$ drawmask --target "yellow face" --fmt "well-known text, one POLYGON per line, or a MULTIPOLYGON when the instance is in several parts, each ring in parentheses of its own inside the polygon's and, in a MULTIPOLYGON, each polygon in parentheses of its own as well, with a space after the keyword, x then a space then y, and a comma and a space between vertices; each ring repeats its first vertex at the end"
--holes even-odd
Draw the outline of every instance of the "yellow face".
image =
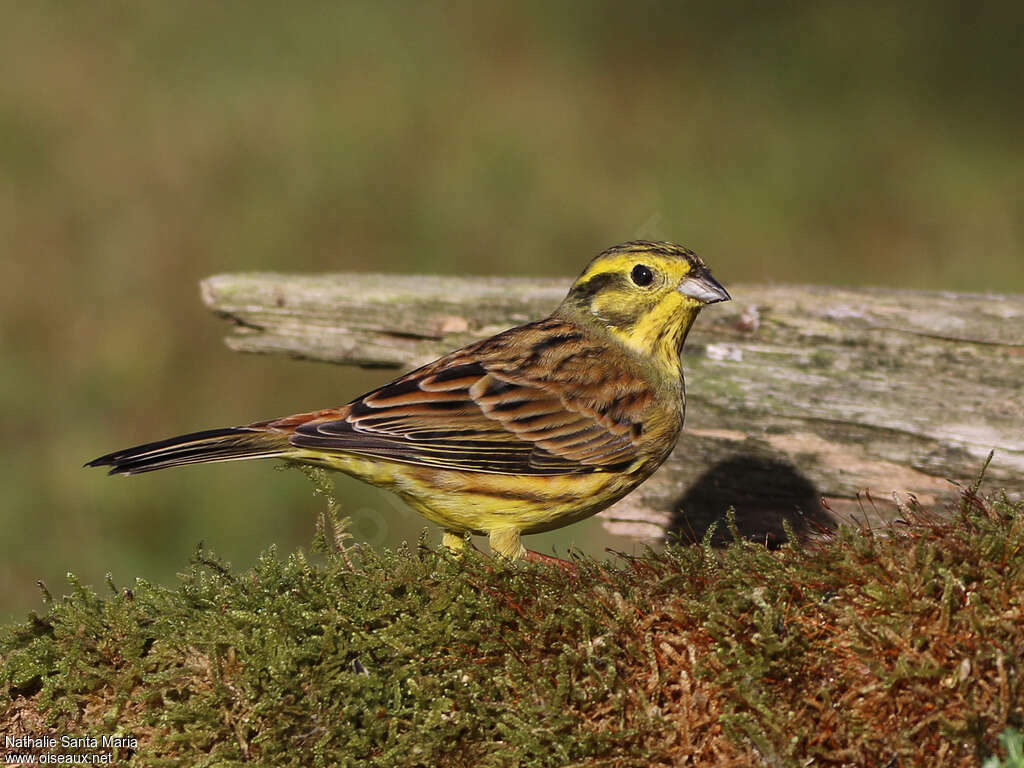
POLYGON ((702 306, 729 299, 728 293, 710 274, 706 266, 692 251, 673 243, 637 241, 613 247, 596 256, 576 281, 561 306, 561 310, 579 319, 596 321, 625 346, 670 369, 678 369, 678 357, 687 333, 702 306))

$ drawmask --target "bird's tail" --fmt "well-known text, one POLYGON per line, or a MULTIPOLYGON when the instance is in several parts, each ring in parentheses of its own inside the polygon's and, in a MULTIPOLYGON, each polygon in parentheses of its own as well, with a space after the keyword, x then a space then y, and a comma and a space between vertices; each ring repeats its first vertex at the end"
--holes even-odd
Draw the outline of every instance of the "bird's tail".
POLYGON ((191 433, 114 452, 88 462, 85 466, 110 466, 109 474, 135 474, 181 465, 246 459, 284 456, 295 450, 281 432, 251 427, 232 427, 191 433))

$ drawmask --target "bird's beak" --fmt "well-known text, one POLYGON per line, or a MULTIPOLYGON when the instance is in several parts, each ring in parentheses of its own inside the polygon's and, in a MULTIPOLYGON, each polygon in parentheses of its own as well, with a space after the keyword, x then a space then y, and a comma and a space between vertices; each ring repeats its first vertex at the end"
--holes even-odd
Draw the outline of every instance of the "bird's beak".
POLYGON ((705 268, 691 273, 680 282, 676 289, 683 295, 705 304, 710 304, 731 300, 730 294, 725 289, 705 268))

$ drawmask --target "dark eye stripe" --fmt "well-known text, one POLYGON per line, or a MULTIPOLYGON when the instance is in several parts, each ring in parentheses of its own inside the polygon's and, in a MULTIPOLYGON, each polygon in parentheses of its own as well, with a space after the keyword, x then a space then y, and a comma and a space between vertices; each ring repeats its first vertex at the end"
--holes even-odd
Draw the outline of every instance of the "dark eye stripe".
POLYGON ((593 276, 583 283, 576 285, 572 290, 570 295, 574 299, 580 301, 585 301, 617 282, 624 279, 617 274, 604 272, 593 276))

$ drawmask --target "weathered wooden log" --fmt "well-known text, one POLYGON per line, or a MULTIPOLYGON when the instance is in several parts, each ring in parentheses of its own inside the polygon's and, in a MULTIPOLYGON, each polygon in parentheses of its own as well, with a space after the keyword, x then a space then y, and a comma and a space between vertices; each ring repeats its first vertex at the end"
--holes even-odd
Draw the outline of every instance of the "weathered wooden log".
MULTIPOLYGON (((729 285, 734 301, 707 309, 697 321, 683 354, 688 387, 686 428, 672 457, 646 484, 602 515, 612 531, 654 540, 673 530, 698 534, 729 505, 735 507, 741 532, 757 537, 779 538, 785 518, 799 531, 851 517, 872 524, 898 515, 909 494, 932 509, 957 496, 956 483, 968 484, 994 449, 985 487, 1005 490, 1012 499, 1024 496, 1024 296, 802 286, 729 285)), ((304 276, 276 274, 234 274, 211 277, 201 284, 206 306, 237 324, 225 341, 233 349, 363 366, 410 369, 468 342, 549 313, 566 292, 570 280, 351 274, 304 276)))

